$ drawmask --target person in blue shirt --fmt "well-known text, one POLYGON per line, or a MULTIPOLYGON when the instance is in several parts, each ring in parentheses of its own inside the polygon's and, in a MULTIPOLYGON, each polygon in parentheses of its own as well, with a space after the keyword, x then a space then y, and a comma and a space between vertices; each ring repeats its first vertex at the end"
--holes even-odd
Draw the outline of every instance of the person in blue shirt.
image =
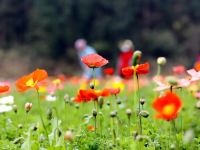
MULTIPOLYGON (((93 75, 93 73, 92 69, 88 67, 84 64, 81 62, 81 58, 84 56, 89 55, 87 54, 97 53, 95 49, 87 44, 87 41, 84 39, 77 39, 75 42, 75 47, 78 53, 78 55, 81 67, 83 71, 82 73, 82 77, 86 79, 92 79, 93 75)), ((100 68, 96 68, 95 71, 96 71, 95 74, 96 72, 96 77, 99 78, 101 77, 101 70, 100 68)))

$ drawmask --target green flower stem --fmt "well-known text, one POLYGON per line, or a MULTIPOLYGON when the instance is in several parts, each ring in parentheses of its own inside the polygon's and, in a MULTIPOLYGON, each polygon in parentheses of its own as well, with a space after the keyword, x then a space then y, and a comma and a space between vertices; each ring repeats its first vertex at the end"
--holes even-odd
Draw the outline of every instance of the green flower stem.
MULTIPOLYGON (((140 99, 140 90, 139 83, 139 79, 138 75, 136 75, 137 79, 137 88, 138 102, 138 109, 139 107, 138 114, 139 114, 141 112, 141 108, 140 99)), ((139 115, 138 116, 139 118, 139 133, 142 134, 142 117, 139 115)))
POLYGON ((96 82, 95 84, 96 76, 95 68, 91 68, 93 69, 93 85, 95 90, 95 88, 96 84, 95 86, 96 82))
POLYGON ((58 129, 58 120, 59 122, 58 118, 59 118, 57 109, 55 108, 57 107, 54 107, 51 109, 55 111, 56 119, 57 117, 56 122, 56 128, 54 132, 54 136, 56 137, 54 137, 56 140, 57 142, 57 135, 56 133, 55 135, 56 131, 60 131, 58 129))
POLYGON ((113 118, 111 118, 112 122, 112 132, 113 142, 115 145, 116 141, 116 133, 114 125, 115 123, 115 119, 113 118))
POLYGON ((179 148, 178 140, 176 134, 177 134, 177 130, 175 120, 173 120, 171 121, 173 134, 175 138, 175 140, 177 144, 177 148, 179 148))
POLYGON ((39 113, 42 124, 43 127, 45 131, 46 137, 48 140, 48 144, 50 144, 48 134, 46 127, 44 123, 44 121, 42 117, 42 112, 40 103, 40 99, 38 90, 36 90, 37 92, 38 105, 39 109, 39 113))
POLYGON ((157 69, 157 76, 160 76, 161 72, 161 65, 158 64, 157 69))

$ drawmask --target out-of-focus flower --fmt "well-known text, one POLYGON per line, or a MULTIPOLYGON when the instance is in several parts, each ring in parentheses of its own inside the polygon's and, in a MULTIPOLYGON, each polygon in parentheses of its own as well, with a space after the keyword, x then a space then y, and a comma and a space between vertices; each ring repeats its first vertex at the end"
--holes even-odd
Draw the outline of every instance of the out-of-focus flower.
POLYGON ((195 64, 194 68, 196 71, 200 71, 200 61, 197 61, 195 64))
POLYGON ((111 81, 111 88, 113 88, 117 89, 118 88, 122 91, 123 91, 125 87, 125 83, 124 85, 123 80, 117 77, 115 78, 111 81))
MULTIPOLYGON (((156 78, 154 78, 153 80, 158 86, 153 90, 156 91, 161 91, 170 89, 172 85, 169 83, 165 81, 161 81, 156 78)), ((173 85, 173 89, 180 88, 188 87, 190 85, 191 81, 186 79, 177 79, 176 83, 177 81, 176 85, 173 85)))
POLYGON ((39 86, 38 83, 42 81, 48 77, 48 75, 46 71, 41 69, 36 69, 35 71, 30 74, 24 76, 20 78, 16 81, 16 86, 19 92, 23 92, 29 89, 34 88, 37 90, 39 90, 39 86))
POLYGON ((13 107, 12 106, 4 105, 0 105, 0 113, 4 113, 7 112, 12 111, 13 107))
POLYGON ((114 75, 114 68, 110 67, 111 68, 107 68, 103 70, 103 73, 106 75, 110 75, 110 76, 114 75))
POLYGON ((200 92, 195 92, 194 95, 195 98, 200 99, 200 92))
POLYGON ((182 103, 180 99, 177 95, 173 93, 168 92, 166 93, 165 94, 165 95, 158 98, 154 100, 153 105, 152 104, 153 108, 159 113, 155 116, 157 117, 155 118, 162 119, 169 121, 172 120, 176 118, 179 111, 182 105, 182 103))
POLYGON ((0 82, 0 93, 4 93, 9 91, 10 87, 10 86, 9 82, 0 82))
POLYGON ((14 97, 12 96, 6 96, 1 98, 0 99, 0 104, 3 105, 7 105, 5 104, 10 105, 14 104, 14 97))
POLYGON ((47 88, 47 92, 51 95, 56 94, 54 93, 58 90, 62 90, 64 87, 64 86, 61 80, 59 79, 55 79, 51 81, 47 88))
POLYGON ((91 89, 87 90, 79 90, 79 92, 76 98, 75 97, 75 102, 79 102, 77 103, 84 102, 88 102, 92 100, 97 101, 100 96, 105 97, 109 96, 110 94, 110 93, 109 89, 100 90, 96 90, 91 89))
POLYGON ((56 101, 57 97, 54 95, 49 95, 51 94, 47 95, 46 96, 46 101, 50 101, 53 102, 51 101, 56 101))
POLYGON ((150 67, 149 63, 144 63, 146 64, 141 64, 139 65, 126 67, 122 69, 122 75, 123 73, 124 77, 129 78, 133 76, 134 72, 138 75, 142 74, 146 74, 149 73, 149 67, 150 67))
POLYGON ((174 74, 183 74, 185 71, 185 67, 181 65, 177 66, 174 66, 172 69, 174 74))
POLYGON ((120 92, 120 88, 111 88, 113 89, 109 89, 110 93, 110 94, 115 95, 119 94, 120 92))
POLYGON ((108 60, 107 60, 101 56, 97 54, 88 54, 90 55, 83 56, 81 59, 82 62, 90 68, 96 68, 101 67, 107 64, 108 62, 108 60))
POLYGON ((196 81, 200 80, 200 71, 196 71, 195 69, 189 69, 191 70, 187 70, 187 72, 191 77, 191 81, 196 81))
POLYGON ((92 131, 91 132, 95 131, 95 127, 91 125, 88 125, 87 127, 88 131, 92 131))

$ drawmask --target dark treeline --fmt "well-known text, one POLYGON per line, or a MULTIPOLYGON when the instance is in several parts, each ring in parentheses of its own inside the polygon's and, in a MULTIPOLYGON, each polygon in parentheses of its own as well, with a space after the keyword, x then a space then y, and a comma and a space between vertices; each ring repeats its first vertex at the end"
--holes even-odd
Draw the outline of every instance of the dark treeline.
POLYGON ((56 60, 64 58, 74 61, 76 59, 72 59, 74 55, 70 49, 73 47, 73 43, 76 38, 82 37, 87 39, 102 54, 107 53, 107 56, 112 57, 116 54, 117 42, 125 38, 128 38, 134 41, 136 48, 141 49, 148 55, 146 56, 156 57, 162 55, 173 58, 173 57, 182 56, 178 58, 191 57, 195 57, 200 47, 200 0, 0 0, 0 46, 3 51, 7 51, 12 48, 20 50, 20 47, 26 47, 26 51, 31 55, 41 56, 56 60))

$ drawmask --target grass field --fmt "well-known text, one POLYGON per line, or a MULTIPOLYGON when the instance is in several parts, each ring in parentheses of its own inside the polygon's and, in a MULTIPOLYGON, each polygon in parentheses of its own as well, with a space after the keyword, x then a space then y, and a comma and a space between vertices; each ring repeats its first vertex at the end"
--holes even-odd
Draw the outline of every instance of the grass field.
POLYGON ((42 100, 44 94, 40 94, 40 98, 43 118, 48 133, 49 143, 45 135, 45 130, 44 130, 40 120, 37 97, 37 93, 33 90, 28 91, 24 93, 14 92, 9 94, 14 96, 14 102, 17 106, 17 114, 13 111, 1 114, 0 124, 1 128, 0 145, 0 149, 34 149, 32 150, 39 149, 79 149, 83 150, 90 149, 166 149, 199 149, 200 136, 199 117, 199 110, 195 108, 196 100, 188 90, 177 90, 175 91, 181 98, 183 102, 183 107, 179 115, 175 121, 176 125, 176 131, 173 130, 170 121, 160 120, 154 119, 155 112, 152 108, 152 102, 156 97, 156 93, 151 90, 156 85, 152 84, 145 87, 141 88, 141 96, 146 100, 143 109, 149 112, 149 118, 142 118, 143 131, 143 135, 137 135, 138 129, 138 120, 136 112, 133 112, 130 118, 130 127, 126 109, 130 108, 130 109, 135 110, 136 106, 133 105, 133 93, 123 90, 118 96, 122 103, 117 106, 115 97, 111 96, 104 98, 104 104, 102 109, 98 109, 99 112, 97 116, 97 127, 96 131, 92 130, 88 130, 88 126, 94 126, 94 118, 92 115, 92 111, 94 106, 93 102, 83 103, 79 104, 69 101, 65 102, 64 96, 67 94, 71 97, 75 96, 79 87, 78 85, 73 85, 66 82, 63 90, 58 90, 55 94, 58 100, 51 102, 42 100), (26 102, 31 102, 33 106, 29 113, 26 113, 24 106, 26 102), (71 134, 68 140, 64 140, 65 132, 70 130, 71 134), (113 110, 117 110, 117 117, 111 118, 110 114, 113 110), (47 112, 50 108, 52 111, 52 117, 48 118, 47 112), (115 133, 113 136, 113 130, 114 129, 115 133), (110 107, 108 104, 110 101, 110 107))

